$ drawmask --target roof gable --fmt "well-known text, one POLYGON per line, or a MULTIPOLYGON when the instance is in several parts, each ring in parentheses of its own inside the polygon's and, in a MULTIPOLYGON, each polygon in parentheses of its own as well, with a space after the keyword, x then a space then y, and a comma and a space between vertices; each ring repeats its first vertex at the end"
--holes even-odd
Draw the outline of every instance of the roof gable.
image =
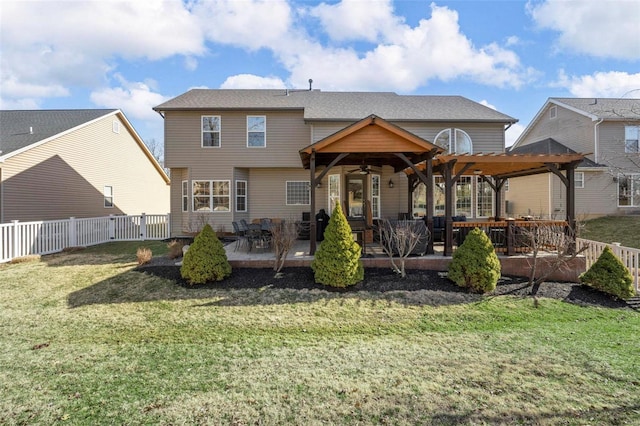
POLYGON ((108 115, 118 113, 116 109, 88 109, 84 110, 0 110, 0 158, 5 158, 10 155, 14 155, 35 145, 46 141, 108 115))

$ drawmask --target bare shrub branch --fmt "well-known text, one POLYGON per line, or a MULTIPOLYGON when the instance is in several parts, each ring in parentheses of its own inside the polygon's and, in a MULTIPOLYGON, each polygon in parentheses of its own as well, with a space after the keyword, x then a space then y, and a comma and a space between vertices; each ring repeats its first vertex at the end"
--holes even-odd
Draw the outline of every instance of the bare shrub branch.
MULTIPOLYGON (((385 253, 389 257, 392 267, 392 269, 402 277, 406 277, 405 264, 405 260, 413 251, 421 239, 425 237, 425 233, 419 222, 408 220, 401 220, 392 222, 388 220, 381 220, 379 229, 381 245, 385 253), (399 264, 396 264, 396 254, 399 264)), ((426 235, 427 239, 430 236, 426 235)))
POLYGON ((271 228, 271 241, 273 246, 275 257, 273 270, 277 273, 280 272, 284 265, 284 263, 298 236, 299 230, 299 225, 292 221, 285 221, 287 222, 276 223, 272 223, 271 228))

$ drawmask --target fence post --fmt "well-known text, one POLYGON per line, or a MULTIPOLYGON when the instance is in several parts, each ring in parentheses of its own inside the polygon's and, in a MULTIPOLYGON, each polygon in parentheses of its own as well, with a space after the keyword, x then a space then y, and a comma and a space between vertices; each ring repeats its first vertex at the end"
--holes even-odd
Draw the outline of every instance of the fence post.
POLYGON ((142 240, 146 240, 147 238, 146 219, 146 213, 142 212, 140 219, 140 239, 142 240))
POLYGON ((170 238, 171 236, 171 214, 169 213, 167 213, 166 224, 166 238, 170 238))
POLYGON ((76 218, 74 217, 70 217, 69 222, 69 236, 68 234, 69 240, 69 246, 71 247, 75 247, 78 245, 77 242, 77 227, 76 218))
POLYGON ((108 233, 110 241, 115 239, 115 218, 113 214, 110 214, 109 217, 109 231, 108 229, 109 235, 108 233))
POLYGON ((19 257, 21 248, 20 243, 20 235, 19 231, 18 220, 12 220, 13 230, 12 228, 13 236, 13 245, 12 249, 13 251, 10 255, 9 257, 12 258, 19 257))

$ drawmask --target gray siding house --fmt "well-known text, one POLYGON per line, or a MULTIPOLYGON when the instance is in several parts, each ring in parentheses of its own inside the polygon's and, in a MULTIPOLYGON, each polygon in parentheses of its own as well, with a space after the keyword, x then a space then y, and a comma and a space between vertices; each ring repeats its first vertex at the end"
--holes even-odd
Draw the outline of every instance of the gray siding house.
POLYGON ((166 214, 169 210, 169 178, 147 148, 138 134, 120 110, 87 109, 83 110, 0 110, 0 224, 14 220, 31 221, 106 216, 112 214, 166 214))
MULTIPOLYGON (((403 171, 360 154, 356 163, 342 162, 332 167, 315 186, 315 211, 311 212, 310 168, 302 159, 302 149, 307 153, 338 135, 367 118, 372 126, 358 127, 359 135, 369 135, 372 154, 380 142, 391 144, 404 141, 397 134, 403 134, 414 143, 435 144, 452 153, 504 153, 505 129, 518 120, 460 96, 406 96, 393 93, 365 92, 324 92, 317 90, 222 90, 193 89, 154 108, 165 119, 165 166, 171 170, 171 229, 174 236, 191 232, 204 222, 213 223, 214 229, 231 231, 232 221, 251 220, 264 217, 300 220, 305 212, 314 216, 320 208, 330 212, 336 203, 341 203, 349 217, 395 218, 399 215, 421 216, 425 214, 424 184, 409 192, 408 177, 403 171), (394 126, 402 131, 389 132, 394 126)), ((463 176, 456 185, 456 214, 474 218, 493 216, 493 194, 474 176, 463 176)), ((436 214, 444 202, 444 192, 436 192, 436 214)), ((442 187, 435 176, 437 189, 442 187)))
MULTIPOLYGON (((586 219, 606 215, 640 214, 640 156, 639 145, 640 123, 640 99, 584 98, 549 98, 509 151, 510 153, 547 154, 581 152, 586 154, 586 159, 576 168, 575 197, 577 218, 586 219)), ((506 195, 509 213, 515 216, 526 215, 539 216, 543 218, 563 218, 566 212, 565 189, 556 175, 549 174, 510 179, 506 195)))

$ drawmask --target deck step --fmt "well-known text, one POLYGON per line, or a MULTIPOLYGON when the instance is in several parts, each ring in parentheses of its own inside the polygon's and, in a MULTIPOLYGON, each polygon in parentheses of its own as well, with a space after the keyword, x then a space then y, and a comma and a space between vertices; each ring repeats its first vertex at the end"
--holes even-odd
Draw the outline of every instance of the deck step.
POLYGON ((636 296, 631 298, 626 301, 628 306, 633 309, 636 310, 640 310, 640 296, 636 296))

